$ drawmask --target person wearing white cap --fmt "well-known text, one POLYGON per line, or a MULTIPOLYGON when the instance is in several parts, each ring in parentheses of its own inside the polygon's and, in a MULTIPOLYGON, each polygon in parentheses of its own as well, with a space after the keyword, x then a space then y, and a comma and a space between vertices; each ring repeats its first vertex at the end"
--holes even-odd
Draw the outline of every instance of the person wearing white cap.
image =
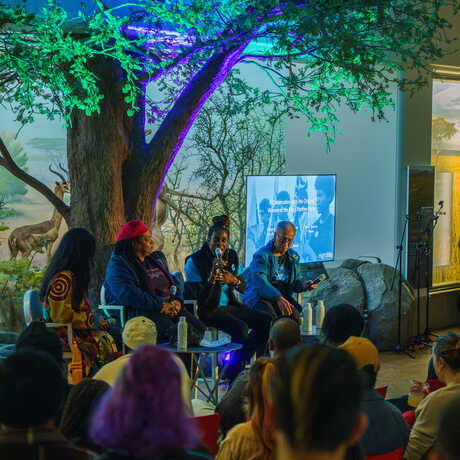
MULTIPOLYGON (((137 316, 127 321, 123 330, 122 339, 126 349, 127 354, 123 355, 117 359, 105 365, 95 374, 93 378, 104 381, 112 386, 127 364, 131 355, 130 352, 145 344, 149 344, 156 345, 157 341, 157 331, 155 322, 144 316, 137 316)), ((181 381, 182 395, 186 406, 191 412, 191 400, 190 379, 183 363, 175 354, 174 358, 181 372, 181 381)))

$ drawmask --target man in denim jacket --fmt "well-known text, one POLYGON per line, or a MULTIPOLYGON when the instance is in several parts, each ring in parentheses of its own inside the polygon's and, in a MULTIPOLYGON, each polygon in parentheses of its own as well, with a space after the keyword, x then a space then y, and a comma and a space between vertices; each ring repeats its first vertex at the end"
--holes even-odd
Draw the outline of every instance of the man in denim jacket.
POLYGON ((247 284, 246 290, 243 296, 243 302, 249 305, 253 309, 270 314, 274 319, 279 316, 290 316, 299 321, 301 306, 291 297, 295 293, 302 292, 316 288, 311 281, 300 280, 299 255, 291 249, 297 228, 290 222, 283 221, 277 225, 273 240, 255 253, 249 266, 244 273, 247 284))

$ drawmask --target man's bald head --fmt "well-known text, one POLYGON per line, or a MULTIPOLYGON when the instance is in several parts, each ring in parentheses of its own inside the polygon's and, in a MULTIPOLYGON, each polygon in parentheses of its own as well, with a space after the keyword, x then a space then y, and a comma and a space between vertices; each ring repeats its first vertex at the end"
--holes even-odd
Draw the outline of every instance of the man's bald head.
POLYGON ((281 221, 277 225, 273 241, 273 252, 275 256, 281 256, 285 254, 292 246, 296 231, 295 226, 291 222, 287 221, 281 221))
POLYGON ((288 221, 281 221, 277 224, 276 231, 277 233, 281 231, 284 231, 289 229, 294 231, 295 232, 296 232, 296 228, 294 224, 292 222, 288 221))
POLYGON ((269 348, 277 354, 286 352, 291 348, 301 343, 300 329, 298 323, 289 318, 279 318, 273 325, 270 330, 269 343, 269 348))

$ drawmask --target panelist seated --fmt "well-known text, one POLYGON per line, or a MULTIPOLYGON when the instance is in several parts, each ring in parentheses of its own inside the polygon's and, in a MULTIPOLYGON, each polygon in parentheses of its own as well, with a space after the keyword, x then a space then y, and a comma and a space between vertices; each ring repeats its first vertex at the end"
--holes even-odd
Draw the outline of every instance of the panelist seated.
MULTIPOLYGON (((110 325, 102 315, 94 315, 90 307, 87 297, 91 273, 91 267, 96 249, 96 241, 93 235, 83 228, 74 228, 65 233, 58 247, 53 255, 43 278, 40 295, 44 307, 45 319, 54 323, 71 324, 75 341, 82 354, 84 378, 94 374, 99 366, 110 360, 117 351, 113 338, 106 331, 110 330, 110 325), (104 348, 103 343, 109 345, 104 348)), ((62 341, 67 342, 67 331, 60 327, 57 331, 62 341)))
POLYGON ((244 273, 247 284, 246 290, 243 295, 243 301, 256 311, 267 313, 274 319, 280 316, 289 316, 298 321, 302 307, 292 298, 293 294, 316 288, 311 281, 300 280, 299 255, 291 249, 296 231, 295 227, 291 222, 283 221, 277 225, 273 240, 255 253, 249 266, 244 273))
POLYGON ((182 296, 177 287, 174 279, 165 263, 165 258, 159 257, 159 253, 153 253, 153 243, 149 230, 141 220, 132 220, 123 225, 119 231, 113 252, 108 264, 104 283, 106 300, 108 305, 125 305, 127 320, 140 315, 148 317, 156 323, 158 334, 158 342, 175 341, 177 334, 177 324, 180 316, 185 316, 189 325, 189 336, 194 334, 197 342, 204 331, 202 323, 184 308, 182 296))
POLYGON ((218 216, 213 219, 214 225, 209 228, 207 240, 199 251, 192 254, 186 259, 185 270, 186 281, 185 286, 186 298, 197 299, 199 317, 207 326, 214 327, 229 334, 234 342, 242 344, 243 348, 232 361, 234 365, 227 375, 231 380, 239 371, 244 362, 250 358, 254 352, 263 353, 268 337, 271 319, 269 315, 253 311, 239 301, 235 291, 243 292, 245 288, 245 281, 241 274, 242 270, 236 251, 228 247, 229 243, 229 220, 227 216, 218 216), (221 257, 216 257, 216 249, 220 250, 221 257))

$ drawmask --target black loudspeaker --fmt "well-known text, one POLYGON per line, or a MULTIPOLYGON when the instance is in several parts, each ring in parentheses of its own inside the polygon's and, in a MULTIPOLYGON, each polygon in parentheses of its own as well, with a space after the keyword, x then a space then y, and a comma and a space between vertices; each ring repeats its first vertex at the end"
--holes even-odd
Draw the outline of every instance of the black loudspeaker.
POLYGON ((415 288, 430 288, 432 284, 433 252, 433 233, 435 170, 433 166, 409 166, 407 173, 408 196, 407 205, 407 215, 409 219, 408 225, 407 248, 407 281, 415 288))

